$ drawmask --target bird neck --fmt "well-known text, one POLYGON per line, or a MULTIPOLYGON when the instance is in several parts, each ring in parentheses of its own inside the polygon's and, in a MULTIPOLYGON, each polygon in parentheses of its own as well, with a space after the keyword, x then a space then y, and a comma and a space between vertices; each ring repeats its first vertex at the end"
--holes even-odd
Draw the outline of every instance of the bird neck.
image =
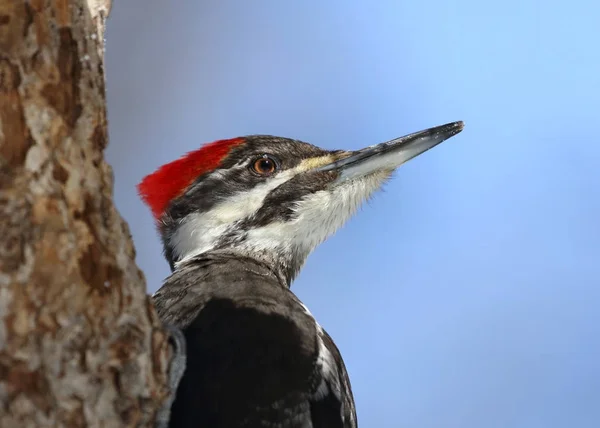
POLYGON ((239 302, 251 300, 255 301, 276 294, 292 294, 282 276, 270 266, 259 260, 221 251, 215 251, 202 254, 178 264, 171 275, 166 279, 162 286, 153 296, 157 312, 164 323, 182 328, 187 326, 194 321, 206 303, 213 299, 223 299, 239 302))
POLYGON ((175 263, 173 267, 175 271, 179 270, 190 264, 194 264, 199 262, 214 261, 222 265, 222 269, 227 269, 231 266, 238 266, 240 262, 247 266, 246 270, 255 274, 270 275, 274 276, 282 287, 289 288, 304 262, 304 259, 300 260, 291 254, 280 254, 275 251, 251 251, 245 248, 225 248, 223 249, 213 250, 202 253, 175 263))

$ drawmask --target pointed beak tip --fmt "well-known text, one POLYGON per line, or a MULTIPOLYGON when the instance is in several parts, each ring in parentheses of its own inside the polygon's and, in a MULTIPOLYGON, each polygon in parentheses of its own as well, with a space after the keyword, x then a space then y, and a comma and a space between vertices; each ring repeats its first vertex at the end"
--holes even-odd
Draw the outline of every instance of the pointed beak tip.
POLYGON ((452 136, 457 134, 461 132, 464 128, 465 124, 464 125, 464 121, 457 121, 455 122, 451 122, 446 125, 443 125, 438 128, 449 130, 448 131, 452 134, 452 136))
POLYGON ((457 121, 455 122, 451 122, 443 125, 418 132, 412 135, 416 136, 420 134, 428 134, 428 136, 434 140, 438 140, 436 145, 460 133, 464 128, 464 121, 457 121))

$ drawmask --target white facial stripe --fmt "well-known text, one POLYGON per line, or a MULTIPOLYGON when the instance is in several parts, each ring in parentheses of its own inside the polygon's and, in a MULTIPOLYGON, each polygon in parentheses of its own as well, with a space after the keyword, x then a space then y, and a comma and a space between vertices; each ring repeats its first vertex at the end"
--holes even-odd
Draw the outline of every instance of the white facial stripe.
MULTIPOLYGON (((354 180, 350 180, 332 189, 319 191, 308 195, 296 204, 294 210, 296 214, 295 219, 288 221, 280 221, 247 231, 247 238, 240 246, 250 251, 274 250, 286 255, 296 251, 306 255, 343 225, 354 213, 357 209, 389 176, 390 172, 381 172, 354 180)), ((179 259, 177 265, 212 249, 224 234, 239 221, 251 217, 262 207, 265 199, 274 189, 288 181, 298 174, 328 163, 333 160, 329 155, 319 158, 307 159, 294 168, 283 172, 247 192, 241 192, 218 204, 206 213, 193 213, 187 216, 172 237, 170 244, 174 251, 175 259, 179 259)))
POLYGON ((195 213, 186 217, 186 219, 178 228, 171 238, 171 245, 173 249, 175 258, 180 260, 176 265, 185 261, 188 259, 212 249, 215 243, 227 230, 231 226, 228 224, 223 224, 210 219, 210 216, 195 213))
POLYGON ((298 250, 308 254, 318 245, 340 228, 356 211, 360 205, 375 192, 389 176, 388 172, 383 172, 365 177, 357 180, 349 181, 330 190, 319 191, 309 195, 299 202, 294 209, 297 215, 293 220, 285 222, 276 222, 249 231, 244 245, 251 246, 252 250, 275 249, 286 251, 298 250))
POLYGON ((241 192, 218 204, 209 211, 202 213, 193 213, 187 216, 172 237, 170 242, 174 252, 174 256, 180 259, 180 263, 196 255, 211 250, 220 238, 235 222, 251 216, 261 207, 266 196, 274 189, 290 179, 295 175, 296 171, 288 170, 257 186, 247 192, 241 192))
POLYGON ((296 175, 331 161, 330 156, 324 156, 319 158, 307 159, 294 168, 284 171, 247 192, 241 192, 218 204, 208 212, 202 213, 194 213, 187 216, 184 221, 171 238, 171 245, 174 250, 174 256, 180 260, 177 264, 204 252, 211 250, 220 237, 237 221, 250 217, 262 207, 264 200, 273 190, 291 179, 296 175))
POLYGON ((294 171, 290 170, 282 173, 263 183, 256 186, 247 192, 241 192, 218 204, 208 212, 206 213, 216 221, 222 223, 231 223, 249 217, 255 213, 262 207, 264 200, 269 194, 273 190, 289 180, 294 176, 294 171))

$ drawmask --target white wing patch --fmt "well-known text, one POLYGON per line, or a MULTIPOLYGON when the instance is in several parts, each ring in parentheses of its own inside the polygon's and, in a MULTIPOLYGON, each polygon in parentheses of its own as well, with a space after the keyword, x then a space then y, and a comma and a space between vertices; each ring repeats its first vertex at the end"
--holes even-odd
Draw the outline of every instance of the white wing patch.
POLYGON ((327 394, 332 393, 338 400, 342 401, 341 392, 341 388, 339 382, 339 372, 334 357, 324 343, 322 339, 323 331, 320 325, 317 322, 318 351, 317 364, 322 374, 322 379, 315 394, 315 399, 319 400, 326 396, 327 394))

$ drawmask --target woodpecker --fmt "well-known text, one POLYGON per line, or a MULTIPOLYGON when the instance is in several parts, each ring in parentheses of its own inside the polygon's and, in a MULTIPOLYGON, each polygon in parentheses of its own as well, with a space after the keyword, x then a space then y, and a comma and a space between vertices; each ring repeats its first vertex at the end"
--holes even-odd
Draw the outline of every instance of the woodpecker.
POLYGON ((174 359, 171 372, 173 395, 160 419, 171 428, 240 428, 245 427, 290 428, 353 428, 357 426, 355 405, 347 372, 338 347, 289 287, 311 251, 343 225, 363 202, 379 189, 397 167, 461 131, 464 123, 455 122, 415 133, 357 151, 325 150, 301 141, 273 136, 256 135, 214 142, 156 170, 138 185, 139 193, 154 215, 172 273, 152 298, 161 321, 170 328, 179 357, 174 359))

